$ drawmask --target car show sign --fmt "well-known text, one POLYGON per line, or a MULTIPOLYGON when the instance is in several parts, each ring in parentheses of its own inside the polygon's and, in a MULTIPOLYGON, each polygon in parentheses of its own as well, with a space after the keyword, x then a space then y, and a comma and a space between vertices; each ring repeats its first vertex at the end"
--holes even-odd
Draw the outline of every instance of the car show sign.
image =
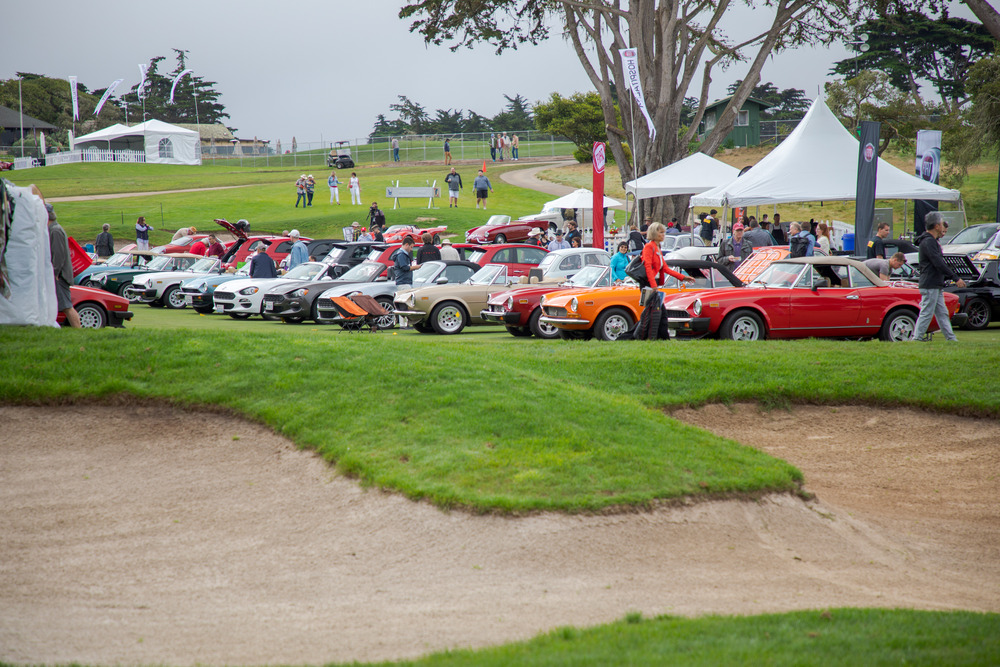
POLYGON ((117 87, 122 83, 123 79, 118 79, 111 83, 104 93, 94 111, 94 117, 98 116, 101 110, 104 105, 114 92, 117 87))
POLYGON ((604 175, 606 160, 606 145, 601 142, 595 142, 593 146, 593 174, 592 181, 593 203, 593 247, 604 249, 604 175))
MULTIPOLYGON (((919 130, 917 133, 915 167, 915 173, 921 179, 935 184, 939 183, 940 162, 941 158, 942 134, 941 130, 919 130)), ((914 228, 917 235, 925 230, 925 217, 928 213, 938 210, 938 205, 936 201, 928 200, 914 200, 914 228)))
POLYGON ((623 71, 625 78, 640 109, 647 123, 650 138, 655 138, 656 130, 646 107, 638 70, 638 53, 636 49, 629 48, 619 50, 622 60, 623 71))
POLYGON ((77 81, 77 76, 69 76, 68 78, 70 85, 71 98, 72 102, 73 121, 80 121, 79 112, 77 81))
POLYGON ((855 233, 856 243, 863 244, 871 237, 873 229, 874 211, 877 171, 877 152, 876 147, 879 143, 880 129, 880 123, 873 121, 862 121, 860 125, 860 146, 857 179, 855 219, 855 233))

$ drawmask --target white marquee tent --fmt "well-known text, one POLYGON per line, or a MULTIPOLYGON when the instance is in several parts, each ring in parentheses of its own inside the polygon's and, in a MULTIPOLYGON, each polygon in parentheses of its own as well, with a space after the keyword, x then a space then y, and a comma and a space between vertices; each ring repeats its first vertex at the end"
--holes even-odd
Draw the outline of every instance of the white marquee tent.
POLYGON ((114 150, 134 150, 145 152, 145 162, 152 163, 196 165, 201 164, 199 132, 182 128, 157 120, 151 120, 129 127, 118 124, 76 138, 74 148, 84 150, 91 148, 114 150))
MULTIPOLYGON (((741 177, 692 197, 690 206, 722 206, 737 207, 795 202, 852 200, 856 198, 859 151, 859 142, 838 120, 822 100, 817 100, 797 127, 784 141, 741 177)), ((876 199, 916 199, 946 201, 959 201, 961 192, 933 184, 901 170, 879 158, 877 168, 876 199)))
POLYGON ((626 192, 634 195, 636 199, 701 193, 736 179, 739 174, 738 169, 700 152, 696 153, 629 182, 625 186, 626 192))

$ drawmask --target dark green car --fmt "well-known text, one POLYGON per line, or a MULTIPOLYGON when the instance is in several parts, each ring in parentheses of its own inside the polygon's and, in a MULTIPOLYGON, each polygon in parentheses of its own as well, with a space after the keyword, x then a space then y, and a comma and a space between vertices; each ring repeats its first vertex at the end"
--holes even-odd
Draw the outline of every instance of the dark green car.
POLYGON ((86 280, 86 286, 99 288, 123 296, 127 296, 124 292, 132 283, 136 275, 152 272, 185 270, 202 257, 187 253, 182 254, 160 255, 153 256, 144 266, 111 269, 92 273, 86 280))

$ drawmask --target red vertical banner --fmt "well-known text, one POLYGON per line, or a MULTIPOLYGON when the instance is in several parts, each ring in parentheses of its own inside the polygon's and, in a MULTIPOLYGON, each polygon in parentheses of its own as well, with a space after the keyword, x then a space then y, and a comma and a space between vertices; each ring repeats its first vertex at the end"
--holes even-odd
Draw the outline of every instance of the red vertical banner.
POLYGON ((604 215, 603 211, 604 191, 604 175, 606 156, 606 148, 603 142, 595 142, 593 148, 593 178, 592 182, 593 200, 593 247, 604 249, 604 215))

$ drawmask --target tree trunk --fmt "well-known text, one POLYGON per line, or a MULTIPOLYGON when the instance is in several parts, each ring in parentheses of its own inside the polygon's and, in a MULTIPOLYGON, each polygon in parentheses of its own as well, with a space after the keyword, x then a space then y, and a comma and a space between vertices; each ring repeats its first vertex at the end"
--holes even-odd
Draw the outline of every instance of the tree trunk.
POLYGON ((982 22, 984 26, 995 39, 1000 40, 1000 13, 985 0, 964 0, 965 3, 976 16, 982 22))

